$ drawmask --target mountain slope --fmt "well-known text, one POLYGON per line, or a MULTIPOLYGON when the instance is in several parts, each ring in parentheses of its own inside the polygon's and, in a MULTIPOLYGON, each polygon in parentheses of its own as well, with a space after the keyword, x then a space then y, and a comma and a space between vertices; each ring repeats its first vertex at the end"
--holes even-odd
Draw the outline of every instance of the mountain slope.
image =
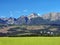
POLYGON ((29 14, 31 15, 25 16, 21 16, 18 18, 17 19, 15 18, 9 17, 11 18, 0 18, 0 24, 13 24, 24 25, 28 24, 29 25, 33 25, 46 24, 60 24, 60 13, 58 12, 53 12, 55 13, 51 12, 53 13, 49 13, 42 15, 41 16, 41 17, 37 15, 39 14, 33 13, 29 14))
POLYGON ((28 20, 28 17, 24 16, 22 16, 18 18, 16 22, 16 24, 19 24, 17 25, 22 24, 20 25, 24 24, 27 24, 28 20))
POLYGON ((44 14, 42 17, 43 19, 47 19, 51 21, 53 21, 60 20, 60 13, 47 13, 49 14, 44 14))
POLYGON ((41 17, 47 21, 47 25, 48 23, 51 24, 60 24, 60 13, 58 12, 56 13, 50 13, 42 15, 41 17))

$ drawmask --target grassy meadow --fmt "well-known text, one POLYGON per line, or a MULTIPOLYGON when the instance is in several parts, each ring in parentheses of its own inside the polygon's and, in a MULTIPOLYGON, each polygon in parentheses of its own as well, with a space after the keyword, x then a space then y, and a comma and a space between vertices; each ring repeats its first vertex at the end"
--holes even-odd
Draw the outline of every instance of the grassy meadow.
POLYGON ((60 45, 60 37, 0 37, 0 45, 60 45))

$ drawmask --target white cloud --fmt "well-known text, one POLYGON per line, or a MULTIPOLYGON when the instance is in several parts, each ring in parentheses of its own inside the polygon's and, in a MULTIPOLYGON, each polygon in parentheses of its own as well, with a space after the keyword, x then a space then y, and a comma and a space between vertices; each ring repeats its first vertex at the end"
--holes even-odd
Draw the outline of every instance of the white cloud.
POLYGON ((25 9, 24 8, 23 12, 27 12, 29 10, 25 9))
POLYGON ((40 16, 39 12, 38 15, 40 16))
POLYGON ((2 18, 6 17, 4 16, 0 16, 2 18))

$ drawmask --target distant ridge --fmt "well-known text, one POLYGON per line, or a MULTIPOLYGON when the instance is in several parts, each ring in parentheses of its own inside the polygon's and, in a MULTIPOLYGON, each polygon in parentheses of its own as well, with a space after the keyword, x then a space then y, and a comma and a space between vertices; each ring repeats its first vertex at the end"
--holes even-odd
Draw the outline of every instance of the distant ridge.
POLYGON ((0 24, 16 24, 21 25, 25 24, 29 25, 33 25, 37 24, 35 25, 44 24, 60 24, 60 13, 59 12, 55 13, 57 12, 50 12, 52 13, 48 13, 40 16, 36 13, 31 13, 30 15, 26 16, 21 16, 18 18, 17 19, 12 17, 8 18, 0 18, 0 24))

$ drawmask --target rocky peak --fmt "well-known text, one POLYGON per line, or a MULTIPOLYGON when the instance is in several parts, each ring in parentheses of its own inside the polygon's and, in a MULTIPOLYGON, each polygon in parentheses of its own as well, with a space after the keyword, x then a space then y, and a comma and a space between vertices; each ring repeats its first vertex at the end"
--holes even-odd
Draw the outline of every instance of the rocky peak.
POLYGON ((44 14, 42 17, 45 19, 49 19, 51 21, 60 20, 60 13, 56 13, 54 12, 52 13, 44 14))
POLYGON ((34 13, 31 13, 28 17, 29 19, 33 18, 38 17, 38 14, 34 13))

